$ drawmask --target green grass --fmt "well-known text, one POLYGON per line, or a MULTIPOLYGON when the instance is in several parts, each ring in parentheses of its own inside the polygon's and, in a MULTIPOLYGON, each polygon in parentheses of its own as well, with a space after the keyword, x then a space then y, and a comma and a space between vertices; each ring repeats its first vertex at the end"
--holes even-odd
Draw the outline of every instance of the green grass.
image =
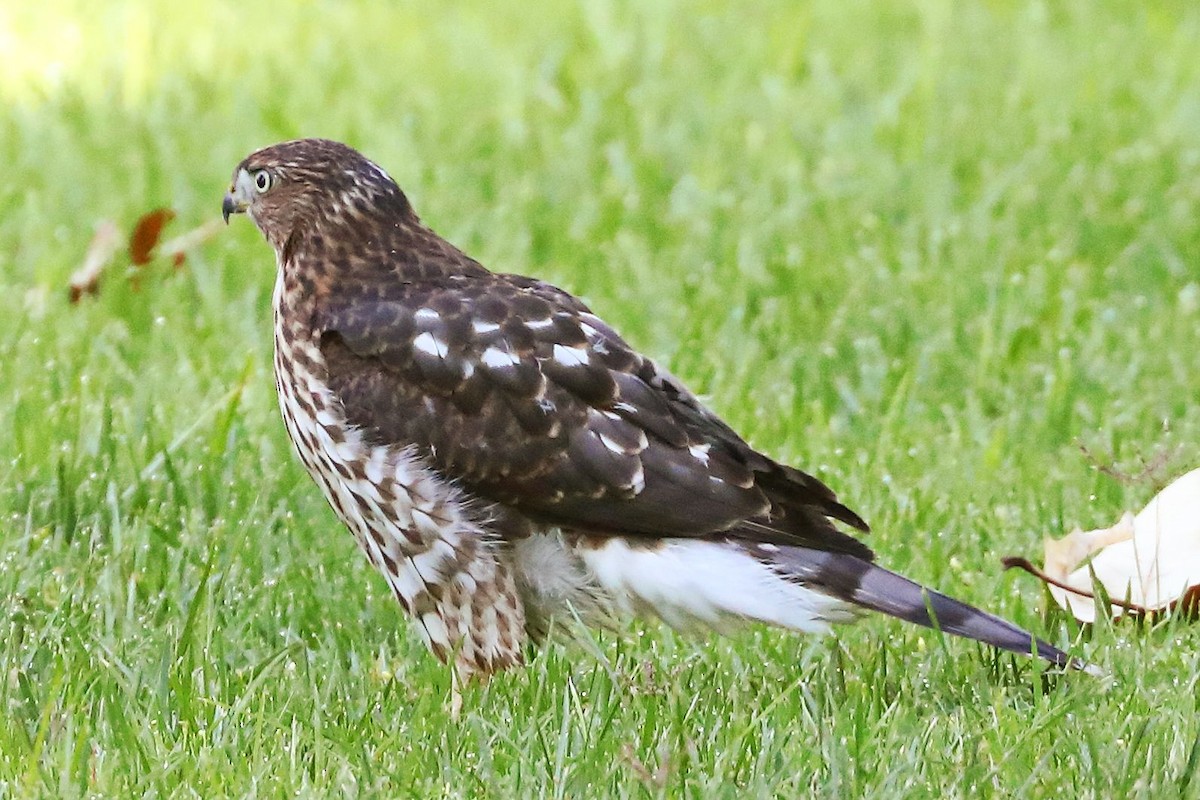
POLYGON ((1030 579, 999 571, 1003 554, 1039 555, 1042 536, 1109 523, 1200 459, 1200 9, 1191 3, 821 2, 525 3, 504 11, 490 4, 301 2, 286 12, 256 2, 42 2, 0 6, 0 701, 0 797, 1200 797, 1200 628, 1177 621, 1078 630, 1030 579), (193 253, 179 273, 159 262, 131 289, 120 257, 97 297, 69 306, 65 287, 101 218, 129 224, 156 205, 176 208, 175 233, 214 217, 233 167, 250 149, 299 134, 339 137, 371 155, 396 176, 428 223, 495 269, 537 274, 579 293, 642 349, 664 360, 760 448, 818 473, 871 522, 882 562, 1022 623, 1110 670, 1113 680, 1044 676, 1032 663, 875 617, 823 640, 755 629, 733 639, 688 639, 649 624, 538 655, 528 668, 469 691, 460 721, 448 716, 449 683, 293 458, 277 415, 270 373, 270 251, 244 219, 193 253), (1132 473, 1144 459, 1164 462, 1150 478, 1121 483, 1095 469, 1078 444, 1132 473))

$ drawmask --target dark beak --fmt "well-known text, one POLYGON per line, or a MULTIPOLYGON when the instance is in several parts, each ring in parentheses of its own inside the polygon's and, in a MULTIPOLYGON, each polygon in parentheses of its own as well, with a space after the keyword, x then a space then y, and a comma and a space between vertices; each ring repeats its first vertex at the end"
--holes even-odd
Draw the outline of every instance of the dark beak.
POLYGON ((222 214, 226 225, 231 214, 237 213, 241 213, 242 209, 239 208, 237 203, 231 193, 225 193, 222 205, 222 214))

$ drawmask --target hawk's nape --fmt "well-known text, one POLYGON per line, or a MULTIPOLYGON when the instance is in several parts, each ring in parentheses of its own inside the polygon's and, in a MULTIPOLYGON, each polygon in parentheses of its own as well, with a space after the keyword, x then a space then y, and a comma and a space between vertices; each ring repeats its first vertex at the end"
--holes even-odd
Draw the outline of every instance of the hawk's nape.
POLYGON ((569 293, 533 278, 492 273, 424 226, 388 174, 345 144, 306 138, 252 152, 236 169, 223 214, 248 213, 276 251, 275 373, 285 425, 303 463, 438 657, 468 672, 489 672, 520 663, 524 642, 541 637, 553 617, 605 620, 615 611, 652 612, 674 626, 723 628, 740 621, 759 621, 801 631, 822 631, 869 609, 1067 667, 1088 666, 1014 625, 878 567, 871 550, 836 524, 866 531, 866 524, 818 479, 757 452, 672 376, 629 346, 614 330, 569 293))

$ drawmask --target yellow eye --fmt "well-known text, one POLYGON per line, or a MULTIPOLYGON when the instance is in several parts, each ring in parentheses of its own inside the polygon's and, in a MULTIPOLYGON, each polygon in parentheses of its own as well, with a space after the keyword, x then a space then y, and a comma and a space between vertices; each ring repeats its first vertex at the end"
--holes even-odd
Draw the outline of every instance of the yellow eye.
POLYGON ((264 193, 271 188, 273 181, 272 176, 264 169, 254 171, 251 176, 256 190, 260 193, 264 193))

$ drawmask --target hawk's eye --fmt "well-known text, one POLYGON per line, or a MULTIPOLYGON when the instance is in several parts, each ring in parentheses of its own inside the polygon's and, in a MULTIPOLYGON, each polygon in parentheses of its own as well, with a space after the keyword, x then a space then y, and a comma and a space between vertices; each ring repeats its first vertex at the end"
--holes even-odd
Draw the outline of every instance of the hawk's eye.
POLYGON ((265 170, 257 170, 252 175, 255 187, 259 193, 265 193, 271 186, 273 181, 271 175, 265 170))

